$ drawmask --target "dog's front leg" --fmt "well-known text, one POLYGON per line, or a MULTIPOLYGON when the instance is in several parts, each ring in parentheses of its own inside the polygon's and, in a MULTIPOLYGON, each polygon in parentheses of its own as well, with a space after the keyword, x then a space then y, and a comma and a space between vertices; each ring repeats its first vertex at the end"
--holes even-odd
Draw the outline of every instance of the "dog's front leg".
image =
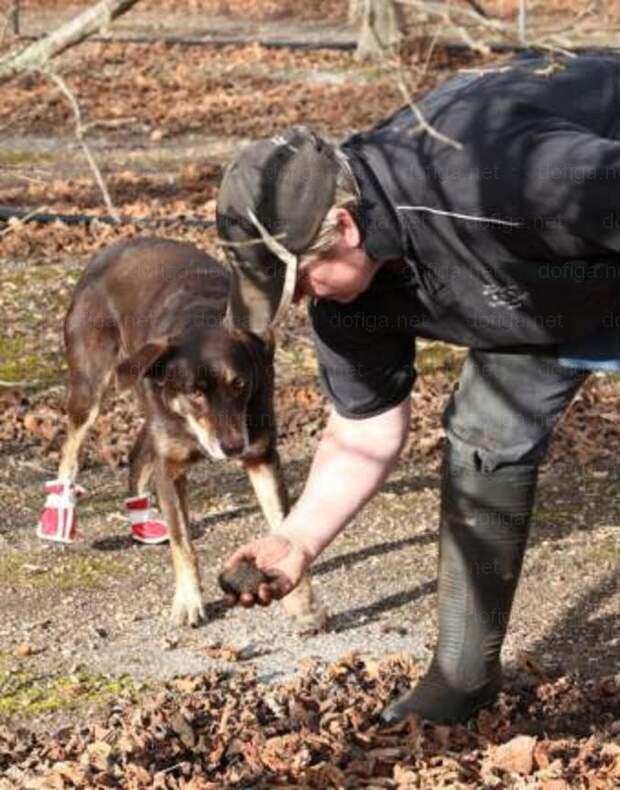
POLYGON ((171 618, 176 625, 197 625, 204 617, 204 611, 197 558, 191 540, 185 500, 185 482, 184 469, 177 464, 163 459, 158 459, 155 465, 155 480, 160 506, 168 526, 175 579, 175 588, 171 618))
MULTIPOLYGON (((288 495, 282 472, 278 453, 274 451, 265 457, 256 461, 244 461, 243 465, 249 477, 264 515, 272 531, 276 530, 281 524, 288 512, 288 495)), ((327 621, 327 612, 314 590, 310 580, 309 575, 305 575, 296 588, 282 600, 283 607, 299 631, 303 633, 320 631, 324 629, 327 621)))

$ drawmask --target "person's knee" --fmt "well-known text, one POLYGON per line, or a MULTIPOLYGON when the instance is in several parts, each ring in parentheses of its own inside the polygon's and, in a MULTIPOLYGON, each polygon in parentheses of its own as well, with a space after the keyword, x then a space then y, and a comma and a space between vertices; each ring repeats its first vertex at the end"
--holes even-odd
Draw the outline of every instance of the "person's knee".
POLYGON ((509 445, 489 447, 480 443, 471 442, 453 434, 446 436, 446 445, 445 452, 454 464, 485 474, 491 474, 505 467, 524 466, 530 467, 539 466, 544 459, 548 443, 545 438, 537 444, 532 445, 517 439, 509 445))
POLYGON ((490 474, 501 468, 509 466, 538 466, 544 459, 553 427, 544 420, 534 420, 531 415, 510 414, 503 417, 483 408, 462 410, 456 407, 454 395, 443 416, 443 422, 446 434, 446 452, 455 464, 486 474, 490 474))
POLYGON ((571 371, 562 371, 554 358, 511 354, 471 352, 465 363, 459 385, 453 394, 443 415, 443 424, 446 431, 449 451, 461 465, 487 473, 491 473, 506 466, 536 466, 544 459, 551 435, 559 419, 583 380, 583 376, 571 371))

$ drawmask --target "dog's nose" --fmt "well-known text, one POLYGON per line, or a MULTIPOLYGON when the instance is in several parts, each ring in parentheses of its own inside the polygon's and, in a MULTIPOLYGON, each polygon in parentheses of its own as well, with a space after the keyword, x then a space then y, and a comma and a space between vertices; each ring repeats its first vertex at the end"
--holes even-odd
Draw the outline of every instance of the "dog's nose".
POLYGON ((242 436, 234 436, 221 440, 220 445, 223 452, 226 456, 230 457, 238 455, 244 450, 244 441, 242 436))

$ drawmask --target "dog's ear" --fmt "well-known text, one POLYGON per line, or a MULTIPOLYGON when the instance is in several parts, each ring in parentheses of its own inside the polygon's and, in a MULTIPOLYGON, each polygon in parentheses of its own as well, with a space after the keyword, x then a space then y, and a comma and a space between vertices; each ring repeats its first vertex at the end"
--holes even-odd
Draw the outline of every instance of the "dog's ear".
POLYGON ((116 377, 117 387, 120 391, 133 387, 139 380, 148 374, 157 376, 157 365, 170 350, 171 346, 169 338, 165 337, 147 342, 137 351, 118 365, 116 369, 116 377))
POLYGON ((269 329, 263 332, 258 333, 239 331, 238 336, 246 345, 255 359, 261 364, 272 364, 275 350, 275 338, 273 330, 269 329))

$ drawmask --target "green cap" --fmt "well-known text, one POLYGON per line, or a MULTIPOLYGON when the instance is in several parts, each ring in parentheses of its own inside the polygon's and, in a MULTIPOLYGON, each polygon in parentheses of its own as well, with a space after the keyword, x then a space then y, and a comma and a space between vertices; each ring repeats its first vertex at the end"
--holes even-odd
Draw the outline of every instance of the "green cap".
POLYGON ((231 286, 227 312, 234 325, 260 334, 279 321, 290 305, 295 287, 298 257, 312 244, 327 213, 333 204, 340 167, 335 148, 305 127, 296 126, 270 138, 247 145, 225 171, 217 198, 216 217, 217 231, 231 269, 231 286))

